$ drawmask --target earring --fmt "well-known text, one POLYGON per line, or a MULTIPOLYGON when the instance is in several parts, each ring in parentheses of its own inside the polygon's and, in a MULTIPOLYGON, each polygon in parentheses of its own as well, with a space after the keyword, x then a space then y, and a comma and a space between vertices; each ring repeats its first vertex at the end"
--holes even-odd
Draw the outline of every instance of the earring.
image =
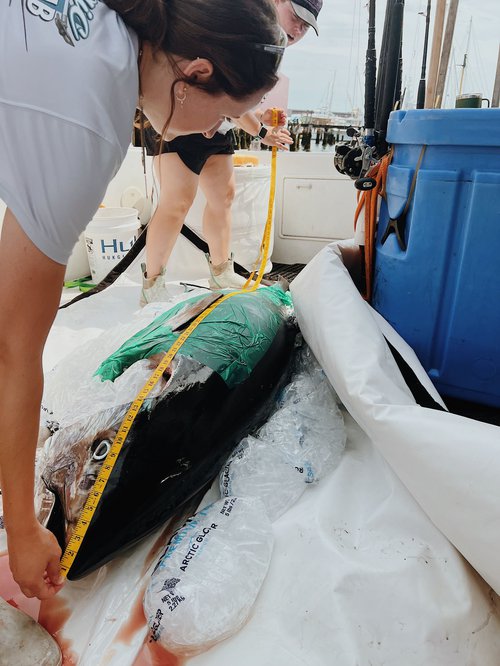
POLYGON ((187 96, 187 87, 185 84, 182 90, 182 94, 180 94, 176 92, 175 97, 176 99, 179 103, 182 109, 187 96))

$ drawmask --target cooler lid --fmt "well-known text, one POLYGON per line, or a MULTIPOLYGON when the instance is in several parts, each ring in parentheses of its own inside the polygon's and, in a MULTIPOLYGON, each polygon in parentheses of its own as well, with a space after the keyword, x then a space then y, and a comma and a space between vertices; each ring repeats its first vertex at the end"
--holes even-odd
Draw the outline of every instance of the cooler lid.
POLYGON ((496 147, 500 146, 500 108, 485 108, 481 109, 465 108, 457 109, 416 109, 404 111, 395 111, 390 114, 387 135, 387 141, 392 144, 443 145, 475 146, 496 147))

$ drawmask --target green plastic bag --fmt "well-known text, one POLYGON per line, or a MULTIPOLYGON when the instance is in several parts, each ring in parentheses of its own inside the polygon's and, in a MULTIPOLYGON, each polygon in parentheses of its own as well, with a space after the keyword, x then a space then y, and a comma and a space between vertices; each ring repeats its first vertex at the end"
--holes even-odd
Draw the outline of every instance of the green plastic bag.
MULTIPOLYGON (((189 356, 217 372, 230 388, 246 379, 272 343, 280 324, 291 315, 292 303, 290 293, 284 291, 279 284, 249 292, 239 293, 222 303, 201 322, 182 346, 178 354, 189 356)), ((169 322, 186 307, 204 298, 204 294, 177 304, 127 341, 100 365, 95 374, 103 380, 113 381, 135 362, 159 353, 166 353, 183 331, 173 331, 169 322)))

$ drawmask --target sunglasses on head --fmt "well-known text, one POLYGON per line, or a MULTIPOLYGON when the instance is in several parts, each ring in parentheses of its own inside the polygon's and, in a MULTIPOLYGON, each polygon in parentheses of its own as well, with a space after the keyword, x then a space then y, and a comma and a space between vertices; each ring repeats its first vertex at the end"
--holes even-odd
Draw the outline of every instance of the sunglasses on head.
POLYGON ((276 69, 279 65, 283 57, 288 41, 287 35, 281 26, 277 26, 279 27, 279 37, 278 44, 270 44, 256 43, 252 44, 252 48, 269 53, 273 54, 277 56, 276 69))

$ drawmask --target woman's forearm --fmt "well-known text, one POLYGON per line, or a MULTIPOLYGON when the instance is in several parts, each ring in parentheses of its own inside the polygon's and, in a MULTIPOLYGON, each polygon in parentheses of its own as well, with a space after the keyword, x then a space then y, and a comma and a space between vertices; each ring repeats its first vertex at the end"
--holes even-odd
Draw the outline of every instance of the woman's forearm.
POLYGON ((257 136, 261 127, 261 123, 254 112, 249 112, 236 119, 233 119, 236 125, 252 136, 257 136))
POLYGON ((21 359, 14 354, 3 354, 0 363, 0 375, 2 379, 0 390, 0 421, 2 425, 2 434, 0 440, 0 480, 2 491, 4 523, 8 535, 27 529, 35 522, 33 494, 34 486, 34 462, 40 414, 40 405, 42 389, 41 369, 35 359, 30 363, 30 355, 25 353, 21 359))
POLYGON ((57 264, 42 254, 26 236, 12 213, 7 210, 2 230, 2 242, 0 246, 0 283, 2 287, 0 298, 0 420, 2 426, 0 437, 0 467, 5 523, 8 533, 32 524, 35 520, 33 496, 34 486, 34 460, 39 426, 41 397, 43 388, 42 353, 47 335, 57 310, 64 273, 64 266, 57 264))

